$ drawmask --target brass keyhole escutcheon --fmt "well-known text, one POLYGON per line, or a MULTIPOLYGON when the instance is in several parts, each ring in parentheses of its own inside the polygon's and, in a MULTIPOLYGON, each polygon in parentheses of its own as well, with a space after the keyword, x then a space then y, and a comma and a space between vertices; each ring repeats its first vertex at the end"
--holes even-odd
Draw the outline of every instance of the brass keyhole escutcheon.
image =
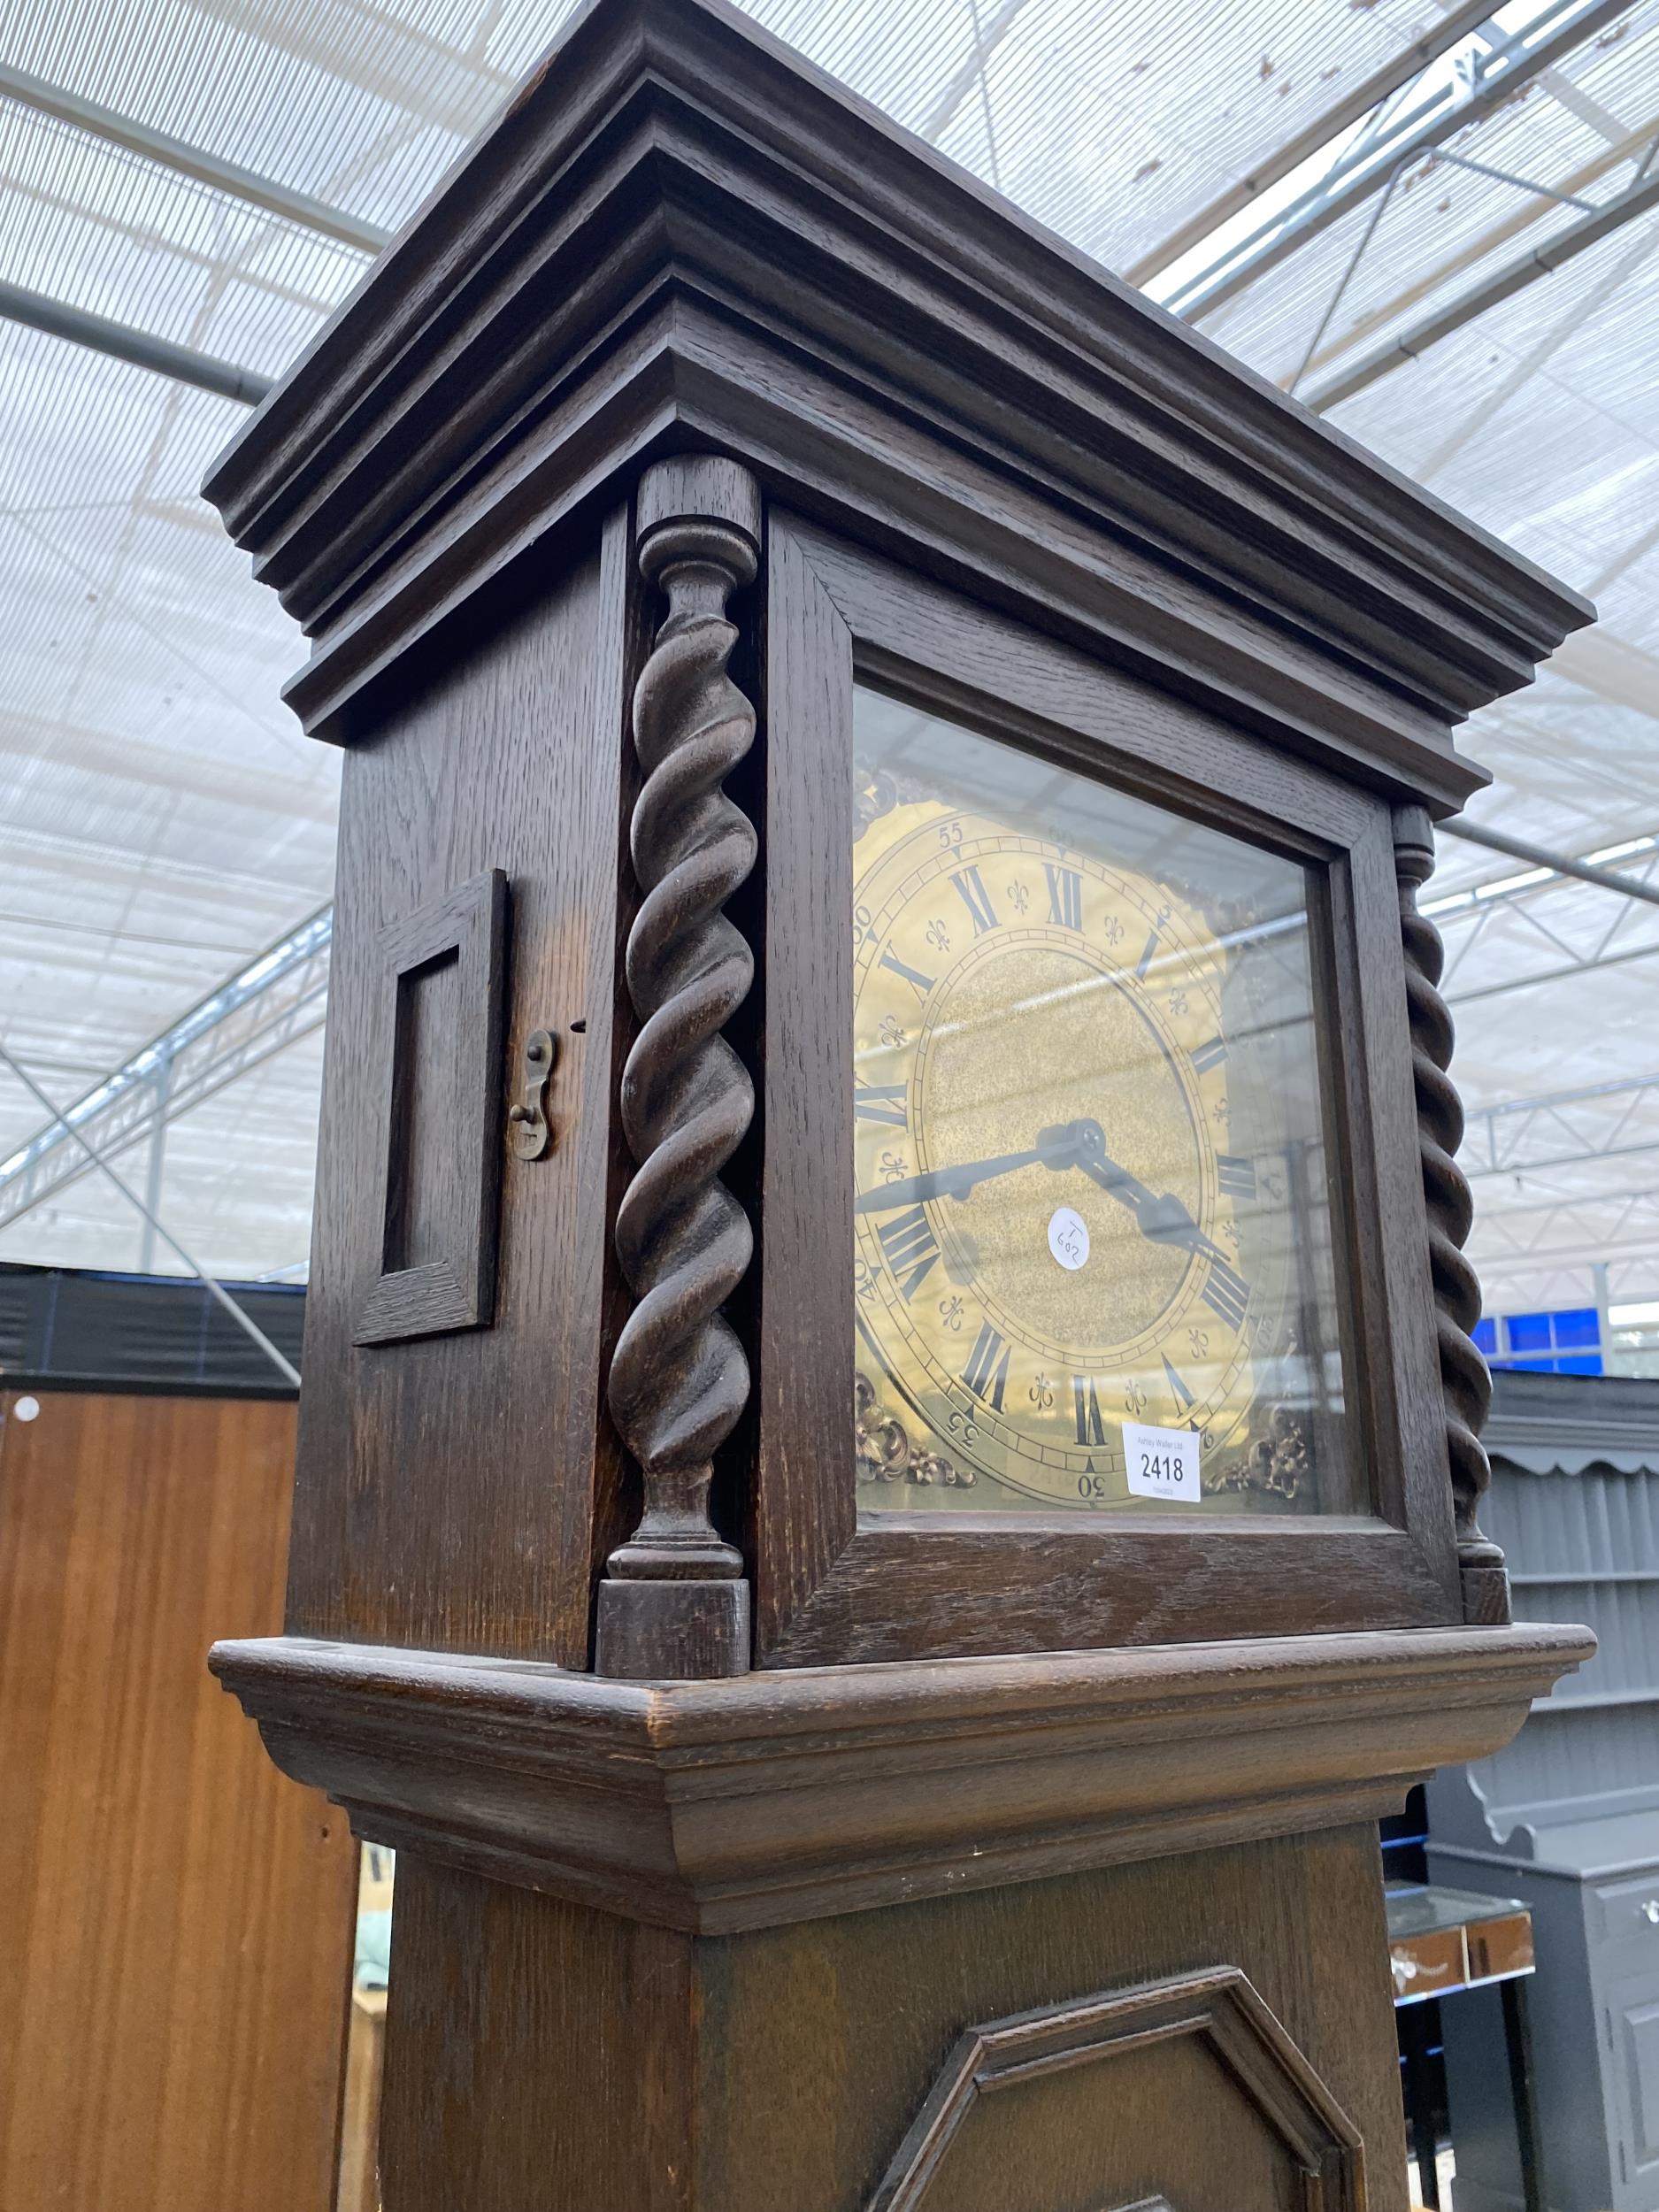
POLYGON ((520 1061, 519 1095, 509 1109, 508 1137, 515 1156, 526 1161, 540 1158, 552 1148, 553 1132, 545 1110, 546 1093, 557 1059, 557 1041, 550 1030, 536 1029, 526 1041, 520 1061))

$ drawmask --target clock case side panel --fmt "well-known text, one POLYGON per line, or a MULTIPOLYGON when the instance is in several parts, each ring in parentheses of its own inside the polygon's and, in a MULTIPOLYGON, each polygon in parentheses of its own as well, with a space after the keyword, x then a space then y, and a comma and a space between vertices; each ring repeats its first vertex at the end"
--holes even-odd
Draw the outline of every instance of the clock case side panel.
POLYGON ((465 621, 417 652, 353 730, 344 762, 333 973, 287 1613, 289 1636, 588 1665, 594 1580, 606 1548, 625 1535, 627 1472, 601 1402, 605 1350, 619 1323, 621 1294, 608 1234, 620 1171, 614 1124, 618 1060, 631 1033, 617 998, 620 940, 631 917, 620 862, 634 772, 626 735, 626 688, 640 621, 626 503, 551 538, 470 606, 465 621), (393 943, 400 928, 490 870, 506 876, 499 1034, 480 1070, 473 1007, 421 1035, 419 1055, 458 1058, 489 1093, 487 1135, 500 1210, 485 1321, 380 1341, 360 1341, 364 1281, 379 1269, 388 1088, 409 1078, 379 1054, 393 943), (540 1156, 522 1156, 507 1142, 509 1106, 522 1094, 526 1041, 545 1028, 557 1046, 543 1097, 551 1138, 540 1156))
POLYGON ((751 1547, 756 1575, 757 1664, 786 1667, 1456 1623, 1461 1617, 1415 1117, 1389 805, 1095 659, 773 507, 769 516, 765 603, 765 988, 758 1411, 751 1547), (1210 1518, 1201 1529, 1048 1513, 857 1517, 852 1447, 850 956, 852 691, 856 679, 1305 862, 1313 890, 1328 1117, 1337 1156, 1345 1371, 1374 1500, 1370 1516, 1210 1518))

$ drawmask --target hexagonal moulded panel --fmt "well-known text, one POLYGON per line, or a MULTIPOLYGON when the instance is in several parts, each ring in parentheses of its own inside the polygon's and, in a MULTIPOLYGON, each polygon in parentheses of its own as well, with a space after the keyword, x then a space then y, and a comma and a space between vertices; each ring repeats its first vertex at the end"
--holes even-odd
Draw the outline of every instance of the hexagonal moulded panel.
POLYGON ((1251 2212, 1363 2212, 1363 2154, 1359 2133, 1243 1973, 1229 1966, 1022 2014, 968 2030, 957 2041, 866 2212, 1211 2212, 1217 2205, 1251 2212))

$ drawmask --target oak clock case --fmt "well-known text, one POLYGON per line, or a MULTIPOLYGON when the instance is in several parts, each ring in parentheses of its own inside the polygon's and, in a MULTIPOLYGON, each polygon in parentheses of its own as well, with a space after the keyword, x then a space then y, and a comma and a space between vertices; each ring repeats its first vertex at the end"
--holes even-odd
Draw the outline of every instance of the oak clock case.
POLYGON ((856 695, 853 840, 856 1446, 866 1513, 892 1500, 921 1509, 1341 1513, 1368 1503, 1357 1444, 1346 1421, 1310 885, 1300 864, 861 686, 856 695))
POLYGON ((310 732, 345 746, 331 1010, 286 1635, 219 1647, 215 1661, 282 1766, 400 1855, 380 2163, 388 2212, 1057 2212, 1060 2206, 1402 2212, 1404 2165, 1374 1823, 1428 1767, 1494 1751, 1589 1640, 1503 1619, 1502 1567, 1478 1532, 1479 1408, 1436 942, 1411 901, 1432 865, 1430 828, 1479 784, 1453 727, 1525 675, 1588 611, 803 64, 723 0, 593 0, 251 420, 209 494, 312 643, 288 695, 310 732))

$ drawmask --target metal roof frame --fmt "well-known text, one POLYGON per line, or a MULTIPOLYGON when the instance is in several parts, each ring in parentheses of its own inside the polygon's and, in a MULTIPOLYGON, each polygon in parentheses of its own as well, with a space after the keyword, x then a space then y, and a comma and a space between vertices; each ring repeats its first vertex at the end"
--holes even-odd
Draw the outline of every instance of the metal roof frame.
MULTIPOLYGON (((1632 403, 1637 369, 1561 426, 1563 392, 1586 383, 1578 322, 1626 333, 1659 278, 1640 257, 1659 211, 1635 171, 1659 131, 1659 0, 1558 0, 1507 42, 1469 0, 1391 52, 1379 17, 1302 39, 1294 60, 1264 0, 1259 79, 1250 24, 1169 17, 1155 0, 739 0, 817 58, 1096 252, 1099 206, 1133 281, 1238 280, 1210 326, 1249 363, 1285 383, 1352 242, 1402 162, 1409 164, 1339 317, 1330 312, 1307 373, 1315 406, 1422 481, 1594 595, 1610 594, 1611 626, 1568 649, 1528 701, 1505 702, 1471 735, 1501 780, 1470 820, 1447 826, 1441 879, 1451 887, 1424 902, 1447 936, 1482 1262, 1507 1293, 1536 1263, 1576 1265, 1572 1221, 1531 1211, 1505 1232, 1507 1176, 1610 1179, 1659 1125, 1652 1060, 1641 1048, 1659 854, 1628 856, 1627 821, 1659 825, 1659 776, 1644 769, 1644 722, 1659 717, 1658 526, 1650 487, 1613 429, 1651 419, 1632 403), (1052 157, 1032 136, 1071 40, 1105 104, 1052 157), (1555 1056, 1561 1007, 1609 1021, 1605 1083, 1583 1049, 1555 1056), (1471 39, 1482 49, 1471 100, 1451 97, 1449 58, 1471 39), (1601 199, 1583 234, 1555 202, 1601 199), (1509 201, 1491 172, 1556 196, 1509 201), (1432 191, 1404 188, 1455 145, 1432 191), (1554 420, 1553 444, 1534 457, 1533 419, 1554 420), (1169 143, 1135 137, 1137 102, 1169 143), (1527 499, 1506 497, 1505 477, 1531 476, 1527 499), (1502 111, 1527 83, 1540 88, 1525 110, 1502 111), (1475 880, 1477 843, 1501 859, 1475 880), (1623 241, 1594 261, 1587 251, 1617 230, 1623 241)), ((18 423, 56 389, 153 421, 114 527, 78 537, 51 502, 104 503, 75 473, 73 429, 48 426, 60 445, 37 464, 15 423, 12 452, 23 487, 0 521, 16 603, 11 787, 40 835, 88 838, 87 882, 106 926, 114 1020, 100 1033, 52 1010, 49 984, 19 986, 7 1028, 19 1058, 39 1070, 73 1068, 77 1112, 101 1087, 88 1081, 101 1033, 140 1074, 173 1004, 202 994, 213 969, 180 956, 189 981, 165 996, 165 956, 142 950, 169 918, 203 910, 145 878, 144 917, 130 917, 113 869, 100 903, 101 836, 113 856, 130 797, 136 853, 145 780, 188 775, 230 696, 273 698, 283 641, 215 566, 215 527, 190 502, 207 424, 257 401, 354 273, 426 188, 457 142, 480 127, 565 0, 193 0, 174 24, 162 0, 110 0, 110 22, 83 37, 47 0, 21 0, 17 43, 0 50, 0 116, 20 228, 44 242, 0 297, 18 423), (146 651, 186 670, 183 705, 196 717, 175 753, 155 668, 130 680, 109 657, 123 620, 129 660, 146 651), (251 649, 247 679, 205 635, 240 626, 251 649), (223 67, 246 65, 265 89, 237 110, 223 67), (135 257, 174 255, 177 304, 135 257), (50 641, 92 689, 40 674, 50 641), (180 42, 152 61, 145 25, 180 42)), ((301 1248, 294 1099, 314 1083, 326 950, 315 989, 283 1030, 280 983, 188 1047, 168 1098, 151 1075, 100 1119, 94 1148, 143 1156, 167 1133, 167 1203, 198 1250, 218 1233, 210 1152, 257 1142, 292 1183, 261 1212, 265 1184, 222 1198, 255 1271, 301 1248)), ((1659 1220, 1641 1192, 1617 1228, 1618 1271, 1659 1291, 1659 1220)), ((250 876, 255 926, 198 933, 245 944, 273 936, 287 917, 269 895, 285 861, 250 876)), ((101 1202, 40 1209, 28 1248, 91 1234, 101 1202)), ((42 1194, 91 1192, 93 1170, 62 1139, 42 1157, 42 1194)), ((32 937, 36 979, 73 972, 74 937, 32 937)), ((312 904, 327 887, 303 813, 290 833, 312 904)), ((237 803, 299 788, 274 754, 237 803)), ((12 1092, 0 1151, 42 1134, 12 1092)), ((64 896, 55 908, 92 948, 104 926, 64 896)), ((0 1229, 20 1183, 0 1176, 0 1229)))
POLYGON ((96 1158, 112 1159, 140 1141, 153 1141, 164 1128, 287 1047, 321 1027, 326 1017, 333 910, 322 907, 62 1110, 0 1164, 0 1228, 92 1171, 96 1158))
POLYGON ((1647 174, 1653 152, 1659 152, 1658 135, 1633 184, 1563 233, 1518 256, 1429 315, 1303 396, 1305 403, 1316 413, 1325 412, 1427 350, 1500 303, 1556 271, 1614 233, 1659 207, 1659 175, 1647 174))
POLYGON ((229 196, 370 253, 376 253, 388 242, 390 234, 324 202, 153 128, 135 119, 0 61, 0 96, 33 108, 81 131, 122 147, 143 159, 177 172, 229 196))
POLYGON ((1492 14, 1492 0, 1464 0, 1428 33, 1410 43, 1279 148, 1123 272, 1126 282, 1143 288, 1259 197, 1420 76, 1433 63, 1482 27, 1492 14))
POLYGON ((1338 152, 1321 177, 1203 272, 1178 286, 1164 302, 1173 313, 1197 323, 1370 197, 1417 159, 1509 100, 1521 88, 1556 65, 1629 10, 1632 0, 1553 0, 1525 31, 1495 41, 1472 59, 1466 88, 1433 84, 1414 105, 1401 102, 1393 113, 1379 117, 1358 140, 1338 152))

